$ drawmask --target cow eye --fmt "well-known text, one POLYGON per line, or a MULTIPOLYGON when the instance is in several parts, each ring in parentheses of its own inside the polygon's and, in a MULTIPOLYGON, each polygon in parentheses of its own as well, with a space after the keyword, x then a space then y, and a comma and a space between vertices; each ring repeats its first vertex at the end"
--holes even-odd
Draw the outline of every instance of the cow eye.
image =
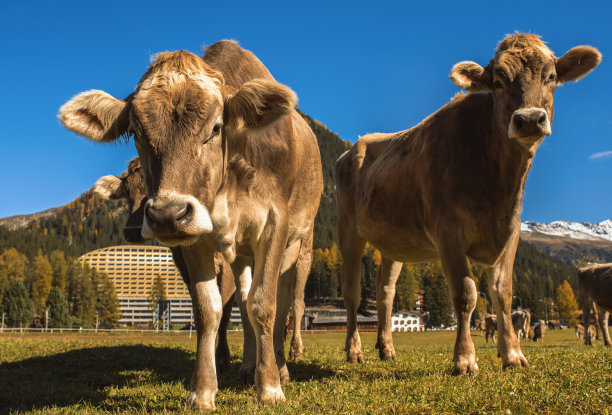
POLYGON ((557 78, 555 73, 551 73, 548 77, 546 81, 546 83, 548 83, 555 82, 557 78))
POLYGON ((212 135, 218 135, 221 131, 221 124, 215 124, 212 131, 212 135))

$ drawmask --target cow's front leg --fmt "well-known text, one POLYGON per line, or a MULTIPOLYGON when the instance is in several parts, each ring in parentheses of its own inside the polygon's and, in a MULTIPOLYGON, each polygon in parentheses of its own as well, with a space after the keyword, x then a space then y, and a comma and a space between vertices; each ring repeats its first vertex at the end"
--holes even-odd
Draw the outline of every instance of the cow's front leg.
POLYGON ((470 331, 470 322, 472 313, 476 305, 477 297, 477 291, 468 267, 464 249, 458 241, 445 239, 437 244, 446 279, 448 283, 457 320, 457 331, 454 352, 454 364, 453 373, 459 375, 470 373, 474 374, 478 372, 475 350, 470 331))
POLYGON ((376 346, 379 350, 379 357, 383 360, 395 360, 396 358, 392 336, 391 317, 394 297, 396 292, 395 285, 402 268, 402 263, 391 260, 383 256, 380 268, 377 274, 377 286, 376 297, 378 317, 378 333, 376 346))
POLYGON ((498 353, 502 360, 504 368, 513 367, 529 367, 528 361, 522 354, 518 340, 513 327, 511 315, 512 295, 512 275, 513 265, 519 236, 518 232, 512 236, 496 265, 490 268, 488 281, 490 296, 494 305, 497 317, 498 337, 498 353))
POLYGON ((215 411, 214 399, 217 392, 217 381, 215 365, 215 338, 218 330, 222 312, 222 302, 216 278, 213 252, 198 245, 192 247, 182 248, 191 278, 191 291, 194 316, 197 332, 197 345, 195 365, 192 376, 190 390, 186 405, 188 409, 197 409, 209 411, 215 411))
POLYGON ((605 347, 609 347, 612 345, 608 328, 609 312, 604 310, 600 307, 599 308, 599 320, 605 347))
POLYGON ((277 285, 281 263, 287 242, 287 221, 277 213, 271 212, 268 218, 268 222, 255 248, 254 267, 253 279, 247 302, 247 308, 256 339, 256 358, 255 383, 258 400, 265 403, 273 404, 286 401, 281 387, 279 373, 276 361, 273 334, 276 313, 277 285))

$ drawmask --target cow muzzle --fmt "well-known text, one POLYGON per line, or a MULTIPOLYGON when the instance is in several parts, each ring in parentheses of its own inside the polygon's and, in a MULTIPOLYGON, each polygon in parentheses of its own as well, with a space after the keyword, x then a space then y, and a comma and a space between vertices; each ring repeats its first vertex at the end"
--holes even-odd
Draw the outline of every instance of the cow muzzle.
POLYGON ((193 243, 200 235, 212 232, 213 228, 208 211, 196 198, 187 195, 171 194, 166 194, 148 200, 145 206, 142 233, 142 238, 155 238, 165 244, 173 246, 193 243))
POLYGON ((551 134, 551 129, 550 120, 546 111, 540 108, 523 108, 514 112, 511 118, 508 131, 509 138, 514 139, 535 141, 551 134))

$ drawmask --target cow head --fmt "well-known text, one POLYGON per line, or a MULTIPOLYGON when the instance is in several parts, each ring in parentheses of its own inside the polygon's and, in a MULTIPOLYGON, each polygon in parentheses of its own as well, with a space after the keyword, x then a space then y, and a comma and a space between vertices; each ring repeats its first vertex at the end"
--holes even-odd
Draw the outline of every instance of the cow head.
POLYGON ((241 137, 248 131, 265 129, 295 108, 297 98, 290 89, 272 80, 257 79, 247 82, 238 89, 225 85, 222 74, 213 70, 200 58, 190 53, 182 51, 159 53, 140 81, 134 93, 125 100, 116 99, 104 92, 95 90, 80 93, 60 109, 59 118, 66 128, 95 141, 112 142, 123 136, 134 136, 149 198, 144 207, 143 237, 153 237, 170 246, 191 244, 204 234, 211 233, 214 225, 211 215, 216 195, 223 182, 226 165, 226 141, 232 137, 241 137))
POLYGON ((495 56, 485 68, 474 62, 461 62, 455 65, 450 74, 451 80, 462 88, 477 92, 491 92, 494 103, 493 116, 494 128, 528 148, 546 136, 551 134, 551 125, 554 109, 554 95, 555 87, 566 82, 578 80, 586 75, 601 62, 601 55, 597 49, 589 46, 574 47, 561 58, 556 58, 550 49, 535 35, 518 33, 506 37, 499 45, 495 56))
POLYGON ((96 194, 106 199, 126 199, 128 203, 129 213, 128 219, 123 231, 125 239, 129 242, 134 243, 141 243, 146 241, 141 232, 143 222, 144 210, 147 198, 140 162, 138 158, 134 158, 129 164, 127 171, 123 173, 121 177, 110 175, 101 177, 94 185, 93 189, 96 194))

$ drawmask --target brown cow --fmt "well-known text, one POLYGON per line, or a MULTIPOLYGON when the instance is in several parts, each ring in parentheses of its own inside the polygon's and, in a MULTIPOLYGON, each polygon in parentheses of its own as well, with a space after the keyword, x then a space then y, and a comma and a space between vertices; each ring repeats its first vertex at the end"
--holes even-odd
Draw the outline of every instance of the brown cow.
POLYGON ((494 315, 490 314, 485 316, 485 339, 488 344, 488 340, 490 336, 492 340, 495 345, 496 341, 495 333, 497 329, 497 317, 494 315))
POLYGON ((561 329, 561 324, 560 320, 548 320, 548 325, 547 323, 548 329, 556 330, 554 329, 561 329))
MULTIPOLYGON (((134 158, 129 163, 128 170, 119 177, 112 175, 104 176, 97 180, 93 187, 94 192, 101 197, 107 199, 125 199, 128 204, 129 216, 123 231, 125 239, 131 243, 142 243, 146 241, 141 234, 144 208, 147 198, 139 158, 134 158)), ((222 372, 229 369, 231 357, 227 337, 227 329, 230 319, 236 288, 232 271, 230 266, 218 252, 215 256, 215 266, 218 284, 223 304, 223 311, 218 332, 218 339, 215 357, 217 369, 222 372)), ((170 247, 173 259, 189 291, 191 290, 190 278, 180 248, 170 247)), ((255 347, 251 342, 250 347, 255 347)))
POLYGON ((512 312, 511 316, 513 324, 513 327, 519 341, 522 335, 523 340, 527 340, 529 338, 529 334, 531 325, 531 315, 529 311, 525 310, 520 310, 512 312))
POLYGON ((342 286, 348 321, 346 344, 347 361, 364 361, 356 321, 356 313, 360 300, 360 261, 366 240, 376 247, 382 254, 382 269, 377 280, 380 358, 395 359, 391 333, 391 307, 402 262, 441 261, 448 281, 458 322, 454 356, 454 373, 477 372, 475 351, 469 329, 470 316, 476 304, 477 292, 468 267, 466 256, 488 267, 490 293, 497 315, 499 332, 498 351, 504 366, 528 366, 515 335, 510 314, 512 298, 512 268, 520 233, 520 216, 524 185, 536 150, 544 137, 551 134, 554 92, 557 85, 583 77, 599 64, 602 55, 595 49, 586 45, 574 48, 558 59, 536 35, 517 34, 508 37, 501 42, 495 55, 486 68, 472 62, 462 62, 455 65, 449 76, 457 85, 472 92, 460 95, 415 127, 398 133, 365 135, 337 161, 336 170, 339 242, 343 258, 342 286))
POLYGON ((195 55, 183 51, 160 53, 146 71, 133 94, 125 100, 116 99, 102 91, 90 91, 79 94, 61 108, 59 118, 66 128, 95 141, 112 142, 123 136, 133 135, 142 165, 148 199, 145 206, 143 237, 153 237, 167 245, 180 247, 191 279, 194 313, 198 334, 196 361, 187 402, 187 408, 213 410, 217 386, 214 358, 214 342, 221 315, 221 300, 215 278, 214 251, 221 251, 228 261, 243 268, 238 278, 253 272, 252 283, 248 290, 247 309, 256 337, 255 382, 258 400, 269 403, 285 401, 280 379, 288 379, 282 340, 297 273, 308 273, 310 267, 313 225, 323 186, 320 156, 315 136, 295 108, 297 98, 290 89, 269 78, 253 79, 236 88, 224 81, 233 79, 236 71, 250 73, 249 64, 236 62, 240 56, 227 60, 228 66, 217 70, 195 55))
POLYGON ((598 264, 592 265, 579 269, 578 277, 579 293, 579 298, 583 313, 583 325, 585 329, 585 344, 591 346, 592 342, 590 329, 591 321, 590 313, 593 303, 595 310, 599 310, 599 321, 604 340, 604 345, 609 347, 611 343, 608 327, 609 314, 612 310, 612 263, 606 264, 598 264))
POLYGON ((544 336, 546 332, 546 324, 543 320, 539 320, 539 321, 535 323, 533 330, 533 341, 537 342, 539 340, 543 341, 544 336))
MULTIPOLYGON (((128 170, 119 177, 112 175, 100 177, 92 189, 100 196, 109 199, 126 199, 130 213, 124 231, 124 237, 128 242, 137 243, 145 242, 141 232, 143 223, 144 207, 147 200, 140 161, 137 157, 129 162, 128 170)), ((234 275, 229 264, 219 255, 215 255, 215 266, 224 273, 218 273, 217 277, 222 298, 223 312, 218 333, 218 341, 216 355, 217 368, 224 370, 228 368, 230 363, 230 355, 227 340, 226 328, 229 323, 236 287, 235 283, 245 284, 239 280, 234 281, 234 275)), ((301 277, 296 282, 296 288, 294 292, 293 307, 294 321, 301 321, 304 313, 304 303, 303 298, 307 274, 301 272, 295 277, 301 277), (296 297, 301 294, 300 298, 296 297)), ((255 355, 251 352, 256 348, 254 336, 244 336, 243 361, 247 367, 255 367, 255 355)), ((302 357, 303 351, 300 327, 294 324, 294 327, 290 350, 290 358, 295 360, 302 357)), ((183 264, 183 268, 179 270, 189 290, 190 288, 189 277, 179 248, 171 247, 171 251, 177 267, 183 264)), ((253 333, 247 314, 242 316, 244 333, 253 333)), ((249 286, 252 281, 247 281, 249 286)))

